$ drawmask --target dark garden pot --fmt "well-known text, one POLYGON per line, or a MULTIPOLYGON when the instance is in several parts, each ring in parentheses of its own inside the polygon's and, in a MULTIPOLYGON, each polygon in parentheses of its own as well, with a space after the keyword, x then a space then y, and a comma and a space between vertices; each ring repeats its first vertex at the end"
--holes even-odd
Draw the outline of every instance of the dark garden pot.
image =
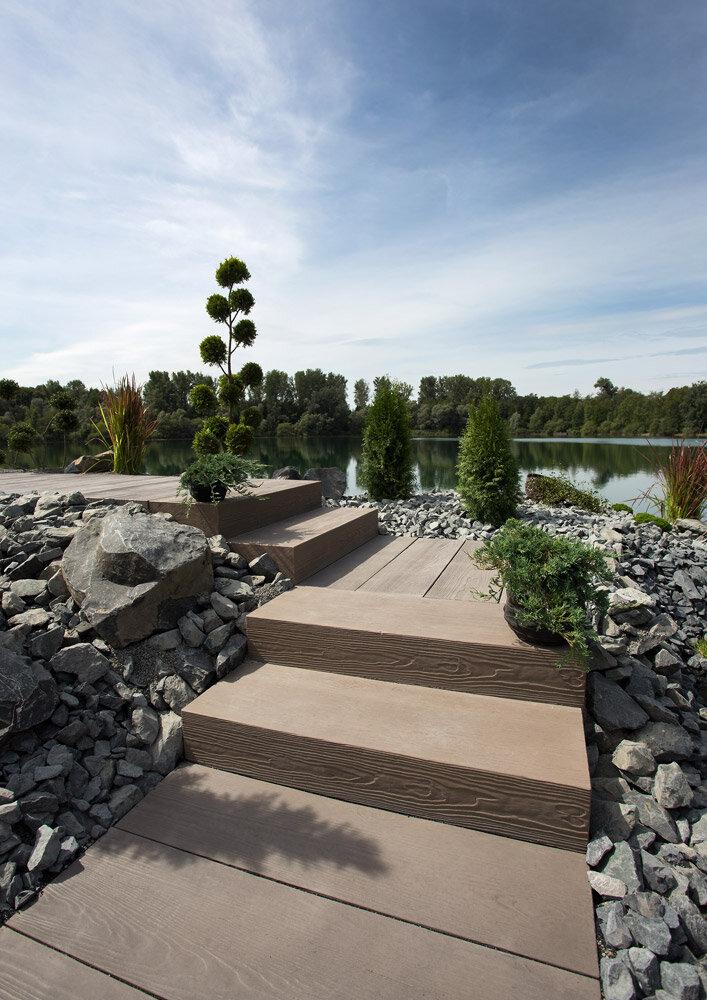
POLYGON ((517 614, 518 608, 509 598, 504 605, 503 612, 506 621, 514 632, 521 640, 531 644, 545 646, 559 646, 564 644, 563 637, 546 629, 532 625, 522 624, 518 621, 517 614))
POLYGON ((213 486, 191 485, 189 489, 191 495, 195 501, 205 503, 220 502, 225 499, 227 491, 226 485, 220 482, 216 482, 213 486))

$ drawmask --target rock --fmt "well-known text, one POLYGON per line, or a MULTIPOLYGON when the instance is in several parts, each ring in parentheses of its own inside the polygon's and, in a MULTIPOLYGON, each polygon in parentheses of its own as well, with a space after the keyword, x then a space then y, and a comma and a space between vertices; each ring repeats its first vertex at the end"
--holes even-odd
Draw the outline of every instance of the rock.
POLYGON ((174 712, 179 713, 194 697, 194 693, 185 681, 179 676, 171 675, 165 679, 162 694, 165 701, 174 712))
POLYGON ((41 825, 37 830, 33 849, 27 863, 27 870, 31 872, 36 870, 40 871, 50 867, 54 864, 58 857, 61 844, 61 840, 58 830, 54 829, 47 825, 41 825))
POLYGON ((216 669, 217 677, 221 678, 240 664, 245 659, 247 651, 247 640, 245 636, 241 634, 236 634, 226 644, 218 655, 216 662, 216 669))
POLYGON ((206 638, 204 633, 189 616, 184 616, 178 620, 178 628, 184 641, 191 647, 196 648, 202 645, 206 638))
POLYGON ((663 839, 671 843, 675 843, 680 839, 673 819, 664 807, 663 807, 650 795, 631 790, 626 796, 630 802, 635 804, 639 822, 648 829, 653 830, 663 839))
POLYGON ((658 960, 648 949, 640 947, 630 947, 628 951, 629 963, 636 981, 641 990, 647 995, 660 987, 661 981, 658 960))
POLYGON ((176 713, 169 711, 160 714, 160 729, 159 734, 151 749, 153 768, 161 774, 165 775, 174 769, 178 760, 183 756, 182 720, 176 713))
POLYGON ((689 735, 681 726, 664 722, 651 722, 638 732, 637 739, 648 746, 658 761, 665 761, 673 759, 679 760, 689 758, 693 751, 692 741, 689 735))
POLYGON ((64 470, 65 473, 80 474, 104 472, 113 472, 113 467, 114 459, 112 451, 106 451, 93 455, 83 455, 74 460, 67 465, 64 470))
POLYGON ((625 690, 617 683, 607 678, 600 671, 593 671, 589 676, 587 683, 588 709, 595 720, 604 730, 636 730, 648 722, 648 716, 625 690))
POLYGON ((286 466, 274 471, 272 475, 272 479, 277 479, 300 480, 302 477, 297 469, 291 466, 286 466))
POLYGON ((221 595, 236 603, 241 603, 246 600, 253 597, 254 591, 250 585, 238 580, 220 578, 215 581, 215 589, 221 595))
POLYGON ((693 794, 689 783, 679 764, 674 762, 661 764, 657 768, 653 791, 654 796, 660 805, 670 809, 688 806, 692 802, 693 794))
POLYGON ((620 881, 630 891, 635 891, 641 887, 642 881, 633 851, 626 841, 622 841, 616 844, 612 853, 602 868, 602 874, 620 881))
POLYGON ((213 572, 210 552, 203 531, 142 512, 130 504, 102 518, 94 518, 79 530, 65 552, 62 567, 67 586, 86 619, 111 646, 120 648, 145 638, 157 630, 173 628, 194 597, 213 591, 213 572))
POLYGON ((635 828, 637 809, 634 804, 612 801, 595 794, 592 798, 591 813, 591 828, 593 836, 604 832, 613 842, 627 840, 635 828))
POLYGON ((62 599, 69 596, 69 591, 63 574, 60 569, 47 580, 47 588, 54 597, 62 599))
POLYGON ((45 591, 47 583, 43 580, 24 579, 15 581, 11 583, 11 593, 23 600, 33 600, 45 591))
POLYGON ((225 621, 234 621, 240 616, 240 611, 235 603, 217 591, 212 593, 210 598, 212 607, 219 617, 225 621))
POLYGON ((686 896, 682 894, 679 888, 672 892, 669 898, 671 904, 677 912, 688 939, 690 946, 697 955, 704 955, 707 951, 707 923, 698 907, 686 896))
POLYGON ((319 480, 322 485, 322 494, 324 498, 339 500, 345 492, 346 488, 346 473, 335 467, 318 467, 305 470, 303 477, 304 480, 319 480))
POLYGON ((646 744, 627 740, 623 740, 617 747, 612 756, 612 761, 616 767, 625 772, 635 775, 652 775, 656 769, 656 762, 652 752, 646 744))
POLYGON ((605 856, 614 846, 608 836, 601 835, 589 841, 587 848, 586 855, 587 864, 591 867, 597 867, 605 856))
POLYGON ((693 532, 699 535, 707 535, 707 524, 697 519, 682 518, 676 520, 674 527, 680 530, 693 532))
POLYGON ((626 913, 625 920, 636 942, 655 954, 661 956, 667 956, 670 950, 671 942, 671 936, 670 929, 662 918, 658 916, 653 917, 645 916, 634 911, 630 910, 626 913))
POLYGON ((28 642, 28 651, 31 657, 37 659, 50 660, 60 649, 64 639, 64 629, 59 626, 56 626, 32 636, 28 642))
POLYGON ((676 1000, 700 1000, 702 993, 700 980, 695 966, 682 962, 660 962, 660 976, 663 990, 672 998, 676 1000))
POLYGON ((149 707, 139 707, 133 710, 131 718, 131 731, 136 738, 142 743, 146 745, 150 745, 154 742, 158 735, 160 730, 160 721, 159 716, 156 711, 149 707))
POLYGON ((618 958, 602 957, 600 964, 600 976, 604 1000, 634 1000, 637 996, 631 975, 625 964, 618 958))
POLYGON ((53 672, 60 672, 76 675, 79 682, 91 684, 103 676, 110 668, 110 661, 90 643, 78 643, 72 646, 65 647, 57 652, 50 661, 50 667, 53 672))
POLYGON ((598 924, 605 942, 611 948, 628 948, 633 942, 632 936, 623 919, 624 909, 622 903, 615 901, 600 904, 596 911, 598 924))
POLYGON ((108 801, 108 806, 115 822, 119 820, 129 812, 143 797, 141 790, 136 784, 128 784, 119 788, 112 793, 108 801))
POLYGON ((644 654, 660 645, 664 640, 672 637, 677 632, 678 628, 677 624, 671 617, 666 614, 661 614, 655 618, 647 632, 636 642, 630 645, 630 651, 632 655, 639 656, 644 654))
POLYGON ((622 899, 627 893, 627 886, 620 879, 603 873, 598 871, 590 870, 587 876, 590 886, 599 895, 606 898, 622 899))
POLYGON ((279 571, 279 567, 272 557, 268 553, 264 553, 250 561, 248 565, 252 574, 264 577, 266 582, 272 582, 279 571))
POLYGON ((231 622, 219 626, 210 632, 206 639, 204 647, 206 651, 213 656, 217 655, 225 645, 233 631, 235 623, 231 622))
POLYGON ((186 647, 174 660, 174 671, 187 682, 196 693, 203 693, 216 678, 216 669, 213 660, 207 653, 205 648, 194 649, 186 647))
POLYGON ((616 614, 638 608, 646 608, 651 609, 655 607, 656 603, 656 599, 650 595, 635 587, 618 589, 611 593, 609 599, 609 614, 616 614))
POLYGON ((58 702, 58 690, 53 678, 38 664, 32 664, 25 659, 6 648, 0 646, 0 739, 10 734, 26 730, 44 721, 51 716, 58 702))

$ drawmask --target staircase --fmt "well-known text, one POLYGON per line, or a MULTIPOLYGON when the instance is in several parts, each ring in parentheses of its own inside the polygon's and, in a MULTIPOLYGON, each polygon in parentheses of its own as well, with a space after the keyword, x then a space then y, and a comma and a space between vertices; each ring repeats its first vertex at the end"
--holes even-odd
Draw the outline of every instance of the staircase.
POLYGON ((249 661, 182 710, 187 764, 171 774, 81 859, 79 872, 47 887, 39 904, 15 915, 0 936, 0 957, 13 935, 21 941, 16 968, 52 967, 52 992, 32 997, 58 996, 62 976, 71 978, 74 996, 96 996, 95 969, 124 981, 131 991, 114 997, 175 1000, 252 998, 314 1000, 599 1000, 597 953, 585 860, 590 790, 582 723, 584 675, 557 663, 557 653, 524 645, 509 630, 497 606, 458 598, 470 562, 458 541, 416 547, 408 540, 380 541, 373 510, 306 511, 238 535, 232 545, 249 559, 266 550, 294 580, 311 580, 248 615, 249 661))

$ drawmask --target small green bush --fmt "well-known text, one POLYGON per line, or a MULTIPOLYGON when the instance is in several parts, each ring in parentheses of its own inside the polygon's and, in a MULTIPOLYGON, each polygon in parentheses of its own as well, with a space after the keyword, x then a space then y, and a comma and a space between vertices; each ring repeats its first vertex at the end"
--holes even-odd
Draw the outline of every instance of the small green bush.
POLYGON ((457 488, 470 517, 498 526, 512 516, 517 507, 519 480, 518 464, 512 452, 510 436, 495 401, 490 398, 483 398, 478 405, 470 407, 468 422, 460 444, 457 472, 458 480, 457 488))
POLYGON ((28 421, 19 421, 12 426, 8 432, 7 439, 8 448, 12 451, 23 453, 27 452, 38 442, 39 436, 34 427, 28 421))
POLYGON ((707 634, 703 638, 694 640, 693 647, 700 657, 707 659, 707 634))
POLYGON ((412 494, 414 487, 414 472, 411 427, 408 405, 403 393, 385 376, 378 380, 375 395, 366 418, 363 440, 360 480, 372 499, 405 499, 412 494))
POLYGON ((193 501, 190 492, 190 487, 194 486, 211 489, 212 502, 215 502, 214 487, 221 484, 229 490, 242 494, 248 494, 252 485, 249 481, 251 477, 263 477, 266 473, 265 466, 255 461, 229 452, 219 452, 215 454, 204 454, 194 462, 181 474, 178 495, 184 498, 189 508, 193 501))
POLYGON ((277 424, 276 431, 276 436, 294 436, 296 432, 295 426, 292 422, 284 421, 277 424))
POLYGON ((633 508, 626 504, 622 503, 616 503, 611 505, 611 509, 617 512, 623 512, 633 514, 633 508))
POLYGON ((249 426, 243 423, 229 425, 226 437, 226 450, 238 456, 244 456, 252 445, 254 437, 253 429, 249 426))
POLYGON ((538 528, 511 518, 472 558, 481 568, 495 570, 498 575, 496 589, 499 594, 502 586, 516 608, 519 623, 545 629, 563 637, 568 644, 573 659, 586 662, 589 652, 589 639, 596 637, 589 616, 593 609, 603 614, 608 604, 606 592, 598 587, 602 580, 610 580, 611 574, 604 556, 600 551, 578 541, 550 535, 538 528))
POLYGON ((192 446, 195 453, 199 456, 215 455, 221 451, 223 446, 222 442, 217 435, 212 432, 208 427, 202 426, 196 433, 193 439, 192 446))
POLYGON ((567 478, 560 476, 549 476, 532 473, 526 478, 526 495, 530 500, 550 506, 573 506, 592 513, 599 513, 606 510, 606 503, 597 493, 580 489, 567 478))
POLYGON ((664 531, 670 531, 672 527, 671 523, 666 519, 647 512, 642 512, 634 515, 634 520, 636 524, 653 524, 658 526, 664 531))

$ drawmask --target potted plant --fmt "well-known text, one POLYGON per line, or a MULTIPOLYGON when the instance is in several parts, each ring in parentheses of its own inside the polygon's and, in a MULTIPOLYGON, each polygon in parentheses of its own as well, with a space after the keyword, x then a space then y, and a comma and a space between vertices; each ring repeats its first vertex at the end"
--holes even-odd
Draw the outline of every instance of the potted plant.
POLYGON ((205 503, 218 503, 224 500, 229 490, 246 495, 253 485, 249 480, 253 477, 263 476, 266 471, 263 465, 253 460, 229 452, 201 455, 181 474, 178 496, 186 496, 188 506, 194 501, 205 503))
POLYGON ((589 653, 589 640, 596 635, 591 616, 604 613, 609 602, 601 581, 610 580, 611 574, 604 555, 599 551, 580 542, 551 535, 533 526, 511 518, 472 558, 482 568, 495 570, 497 574, 490 594, 498 599, 505 593, 504 617, 516 634, 525 641, 542 645, 568 644, 571 659, 585 663, 589 653))

